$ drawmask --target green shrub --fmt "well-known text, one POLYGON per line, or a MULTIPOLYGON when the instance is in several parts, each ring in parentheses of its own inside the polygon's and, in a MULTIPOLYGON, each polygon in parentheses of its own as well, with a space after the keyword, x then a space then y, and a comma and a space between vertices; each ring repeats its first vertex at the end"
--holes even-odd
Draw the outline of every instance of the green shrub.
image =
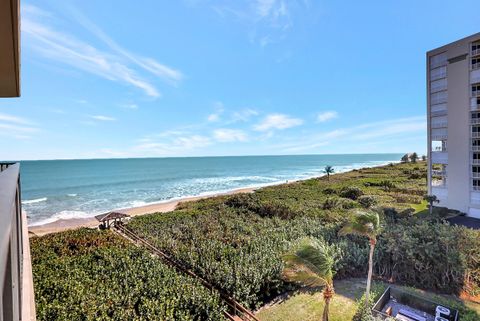
POLYGON ((380 187, 386 191, 388 191, 396 187, 396 186, 392 181, 388 180, 382 180, 379 184, 380 187))
POLYGON ((375 196, 369 195, 362 195, 364 196, 360 196, 357 201, 361 206, 365 208, 369 208, 374 206, 378 204, 378 202, 375 196))
POLYGON ((222 320, 224 308, 217 293, 208 290, 197 280, 179 274, 172 268, 163 264, 159 259, 154 258, 146 251, 137 247, 109 231, 93 231, 86 228, 39 237, 31 238, 32 262, 36 306, 37 320, 194 320, 222 320))
POLYGON ((336 194, 336 190, 332 188, 326 188, 323 190, 323 194, 328 195, 336 194))
POLYGON ((360 188, 356 187, 352 186, 354 187, 344 187, 340 192, 340 196, 345 198, 349 198, 350 199, 355 200, 359 197, 363 195, 363 191, 360 188))
POLYGON ((328 197, 324 202, 322 208, 325 210, 330 210, 335 209, 339 206, 340 202, 339 202, 338 198, 328 197))

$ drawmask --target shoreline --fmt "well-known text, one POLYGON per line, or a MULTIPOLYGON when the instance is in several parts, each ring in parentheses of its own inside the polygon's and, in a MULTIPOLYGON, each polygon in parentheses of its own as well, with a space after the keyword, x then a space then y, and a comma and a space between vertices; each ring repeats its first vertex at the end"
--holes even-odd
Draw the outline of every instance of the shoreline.
MULTIPOLYGON (((262 188, 292 183, 325 176, 325 174, 305 178, 289 180, 256 186, 251 186, 243 187, 227 191, 223 191, 202 195, 181 197, 174 199, 152 203, 135 207, 116 209, 111 210, 123 212, 133 217, 135 216, 156 213, 165 213, 173 211, 180 203, 199 200, 213 197, 243 193, 250 193, 262 188)), ((94 216, 86 218, 77 218, 61 219, 48 223, 30 226, 28 228, 30 236, 41 236, 45 235, 83 227, 94 228, 98 227, 99 223, 94 216)), ((400 161, 394 161, 370 166, 364 166, 334 173, 333 175, 351 172, 351 171, 366 168, 373 168, 385 166, 391 163, 397 163, 400 161)))
MULTIPOLYGON (((240 188, 229 191, 206 195, 192 196, 155 203, 134 207, 114 210, 130 215, 131 217, 155 213, 165 213, 173 211, 180 203, 194 201, 207 198, 244 193, 251 193, 263 187, 247 187, 245 188, 240 188)), ((39 225, 29 226, 28 229, 30 236, 41 236, 45 235, 82 227, 95 228, 100 224, 95 217, 91 217, 87 218, 80 218, 62 219, 48 223, 39 225)), ((280 183, 276 185, 285 184, 286 183, 280 183)))

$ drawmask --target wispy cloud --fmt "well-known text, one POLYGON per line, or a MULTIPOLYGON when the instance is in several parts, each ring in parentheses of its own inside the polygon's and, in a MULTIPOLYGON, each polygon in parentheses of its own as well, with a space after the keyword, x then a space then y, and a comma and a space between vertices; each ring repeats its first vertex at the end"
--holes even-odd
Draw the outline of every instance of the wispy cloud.
POLYGON ((248 138, 247 134, 243 131, 238 129, 234 129, 222 128, 221 129, 217 129, 213 132, 213 136, 216 141, 221 142, 245 142, 249 139, 248 138))
POLYGON ((215 102, 214 104, 215 112, 214 112, 209 115, 208 114, 207 121, 210 122, 216 122, 220 121, 220 118, 223 113, 225 109, 223 103, 221 102, 215 102))
POLYGON ((334 119, 338 117, 338 113, 335 111, 324 111, 326 112, 322 112, 318 113, 317 118, 317 122, 321 123, 324 122, 334 119))
POLYGON ((120 46, 96 26, 77 12, 76 16, 80 24, 99 38, 109 47, 110 51, 101 50, 86 42, 54 26, 54 15, 30 5, 23 10, 22 25, 22 31, 26 40, 26 44, 43 56, 53 60, 112 81, 120 82, 141 89, 147 95, 154 98, 162 96, 153 83, 138 74, 138 71, 133 69, 134 65, 141 68, 172 83, 178 82, 182 77, 181 72, 161 64, 151 58, 140 57, 132 54, 120 46))
POLYGON ((268 114, 261 122, 254 126, 254 130, 259 131, 268 131, 278 129, 276 130, 281 130, 297 126, 303 124, 303 119, 296 118, 283 114, 268 114))
POLYGON ((0 113, 0 135, 13 138, 20 139, 28 139, 32 137, 30 135, 35 133, 39 131, 39 128, 36 127, 33 122, 25 118, 4 113, 0 113))
POLYGON ((133 103, 128 103, 126 104, 122 104, 121 106, 122 108, 135 110, 139 108, 139 106, 137 104, 133 103))
POLYGON ((206 136, 195 134, 189 135, 182 132, 175 133, 174 131, 169 131, 164 135, 157 135, 157 137, 146 137, 139 140, 137 145, 132 148, 132 153, 136 153, 140 152, 144 154, 161 156, 182 155, 188 154, 190 151, 202 148, 210 145, 212 142, 210 138, 206 136))
MULTIPOLYGON (((342 143, 345 147, 362 146, 371 143, 380 137, 384 142, 388 139, 403 139, 406 135, 423 134, 426 130, 426 121, 424 116, 414 116, 405 118, 386 120, 375 122, 366 123, 351 127, 337 129, 329 132, 311 133, 303 137, 298 137, 294 143, 277 146, 287 152, 293 152, 306 151, 313 152, 317 148, 322 146, 342 143)), ((349 152, 347 150, 341 152, 349 152)))
POLYGON ((255 116, 259 115, 259 112, 253 109, 247 108, 234 112, 233 113, 231 119, 232 122, 246 122, 250 120, 253 116, 255 116))
POLYGON ((94 120, 101 121, 106 121, 110 122, 112 121, 116 121, 116 118, 108 116, 100 115, 91 115, 90 118, 94 120))

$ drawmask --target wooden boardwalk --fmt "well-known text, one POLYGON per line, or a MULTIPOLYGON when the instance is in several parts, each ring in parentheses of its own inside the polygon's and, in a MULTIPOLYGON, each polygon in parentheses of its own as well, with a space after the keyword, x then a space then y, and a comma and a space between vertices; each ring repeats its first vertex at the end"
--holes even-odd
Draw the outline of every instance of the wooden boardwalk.
POLYGON ((225 291, 211 284, 193 271, 182 262, 176 259, 155 246, 129 229, 121 223, 118 223, 113 226, 115 232, 116 232, 123 237, 136 244, 145 247, 151 253, 159 257, 166 263, 179 271, 200 281, 202 285, 211 290, 215 290, 219 293, 222 300, 228 307, 228 311, 224 312, 225 317, 229 320, 234 321, 260 321, 253 313, 238 302, 225 291))

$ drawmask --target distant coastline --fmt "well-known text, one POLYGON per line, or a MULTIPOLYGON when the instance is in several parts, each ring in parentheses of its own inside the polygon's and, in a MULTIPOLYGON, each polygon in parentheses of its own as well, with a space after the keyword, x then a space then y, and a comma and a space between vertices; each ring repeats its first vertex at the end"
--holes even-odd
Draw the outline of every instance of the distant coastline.
MULTIPOLYGON (((110 210, 117 210, 133 216, 142 215, 159 212, 162 213, 173 211, 179 203, 225 195, 231 195, 241 193, 250 193, 265 187, 280 185, 316 178, 324 176, 326 174, 321 174, 303 178, 302 179, 288 180, 281 182, 276 182, 259 186, 254 186, 242 187, 235 189, 202 194, 193 196, 187 196, 175 198, 168 200, 150 203, 139 206, 124 208, 113 208, 110 210)), ((35 235, 39 236, 71 229, 82 227, 88 227, 93 228, 98 226, 99 222, 93 217, 87 217, 60 219, 42 224, 29 225, 29 231, 35 235)), ((391 163, 397 163, 400 161, 396 160, 370 166, 366 166, 355 168, 348 170, 338 171, 334 174, 340 174, 363 168, 369 168, 385 166, 391 163)))

